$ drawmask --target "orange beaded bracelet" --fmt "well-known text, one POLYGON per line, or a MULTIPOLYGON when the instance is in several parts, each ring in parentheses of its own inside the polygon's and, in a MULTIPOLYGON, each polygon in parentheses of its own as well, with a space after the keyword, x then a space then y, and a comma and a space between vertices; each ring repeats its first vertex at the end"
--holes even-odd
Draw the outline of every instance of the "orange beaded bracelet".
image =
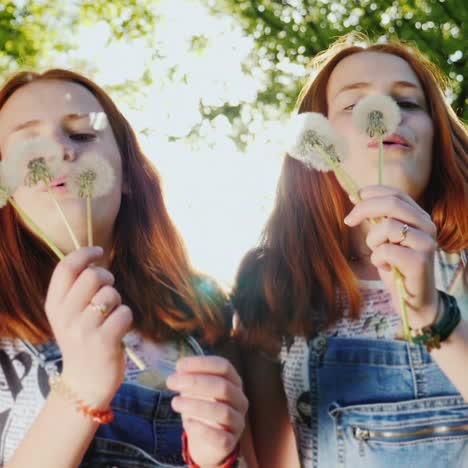
POLYGON ((111 408, 104 410, 93 408, 83 402, 63 380, 60 375, 54 375, 49 378, 49 383, 51 390, 63 396, 68 400, 74 403, 78 412, 90 418, 94 421, 100 424, 108 424, 113 420, 114 414, 111 408))

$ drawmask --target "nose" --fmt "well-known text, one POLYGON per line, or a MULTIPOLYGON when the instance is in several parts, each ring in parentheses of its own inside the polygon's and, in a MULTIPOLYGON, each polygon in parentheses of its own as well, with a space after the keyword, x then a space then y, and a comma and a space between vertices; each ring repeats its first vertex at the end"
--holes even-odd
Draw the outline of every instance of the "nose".
POLYGON ((65 161, 72 162, 76 160, 76 155, 75 151, 71 148, 65 147, 64 149, 63 160, 65 161))

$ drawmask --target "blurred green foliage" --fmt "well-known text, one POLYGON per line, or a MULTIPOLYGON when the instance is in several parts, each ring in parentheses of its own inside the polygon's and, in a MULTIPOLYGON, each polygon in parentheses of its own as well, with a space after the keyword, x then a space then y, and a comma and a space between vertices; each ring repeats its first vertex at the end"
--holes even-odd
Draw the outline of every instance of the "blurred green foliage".
MULTIPOLYGON (((79 26, 87 26, 101 22, 105 23, 110 31, 110 40, 144 38, 151 44, 154 38, 156 19, 155 6, 158 0, 75 0, 60 0, 56 1, 44 0, 0 0, 0 76, 6 77, 22 67, 41 68, 53 63, 53 57, 58 53, 69 52, 78 47, 76 36, 79 26)), ((94 69, 94 64, 78 63, 74 67, 88 72, 94 69)), ((149 77, 143 76, 142 83, 149 77)))
POLYGON ((351 31, 361 31, 376 40, 393 37, 414 44, 448 75, 452 84, 452 105, 457 114, 468 121, 468 90, 467 35, 468 11, 466 0, 205 0, 215 14, 230 14, 239 20, 245 32, 254 38, 257 50, 254 58, 267 75, 267 86, 258 96, 258 105, 276 105, 287 111, 291 110, 303 82, 303 78, 285 70, 285 65, 304 65, 318 52, 326 48, 339 36, 351 31))

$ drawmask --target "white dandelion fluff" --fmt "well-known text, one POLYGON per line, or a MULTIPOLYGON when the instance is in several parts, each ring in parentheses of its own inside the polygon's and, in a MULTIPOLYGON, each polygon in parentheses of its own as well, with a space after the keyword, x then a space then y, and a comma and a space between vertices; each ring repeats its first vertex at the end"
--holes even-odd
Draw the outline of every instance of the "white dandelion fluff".
POLYGON ((383 95, 371 95, 360 100, 354 108, 352 115, 354 125, 359 129, 370 137, 379 136, 379 133, 382 137, 393 134, 401 121, 401 115, 400 110, 396 102, 390 97, 383 95))
POLYGON ((95 153, 84 153, 75 164, 69 175, 68 186, 71 192, 82 198, 87 196, 93 198, 101 197, 109 193, 115 183, 115 174, 111 165, 101 156, 95 153))
POLYGON ((292 143, 287 151, 290 156, 300 161, 310 168, 320 171, 328 171, 332 170, 334 166, 342 162, 344 153, 342 143, 327 118, 323 115, 319 113, 305 112, 292 117, 289 127, 289 139, 292 143))
POLYGON ((32 186, 41 181, 47 184, 59 175, 62 164, 62 149, 60 145, 44 137, 37 137, 18 143, 12 150, 10 155, 4 160, 4 177, 8 186, 15 188, 22 185, 32 186))
POLYGON ((360 197, 356 183, 342 167, 343 157, 345 154, 345 149, 344 140, 338 136, 329 121, 323 114, 317 113, 303 113, 294 117, 290 125, 291 139, 293 143, 288 150, 288 154, 292 157, 304 163, 307 167, 324 172, 333 171, 347 193, 355 199, 359 201, 360 197))
POLYGON ((0 161, 0 208, 2 208, 9 202, 22 218, 25 224, 29 226, 30 230, 34 233, 56 254, 59 259, 63 259, 64 255, 56 245, 22 208, 20 207, 12 197, 13 190, 10 189, 5 179, 4 169, 5 165, 5 161, 0 161))

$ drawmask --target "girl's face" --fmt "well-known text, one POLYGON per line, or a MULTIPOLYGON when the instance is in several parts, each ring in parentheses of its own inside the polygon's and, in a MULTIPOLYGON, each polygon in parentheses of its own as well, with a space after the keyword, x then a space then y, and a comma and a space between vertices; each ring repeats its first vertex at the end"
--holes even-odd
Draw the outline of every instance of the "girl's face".
POLYGON ((348 172, 360 187, 377 184, 378 178, 378 148, 375 140, 363 133, 354 126, 352 120, 352 111, 357 102, 364 97, 377 94, 390 96, 398 103, 401 113, 402 119, 393 136, 403 138, 404 144, 384 144, 384 184, 398 188, 407 193, 416 200, 422 195, 428 183, 431 170, 433 138, 433 124, 429 114, 422 87, 416 75, 407 62, 398 56, 385 53, 364 51, 347 57, 340 61, 331 74, 327 88, 328 118, 340 135, 345 138, 348 148, 348 153, 343 165, 348 172))
MULTIPOLYGON (((48 80, 29 83, 15 91, 0 111, 0 152, 2 160, 8 160, 18 146, 34 138, 39 137, 59 145, 62 150, 63 162, 59 179, 63 184, 53 189, 81 244, 86 246, 86 200, 73 195, 67 188, 67 177, 71 169, 85 153, 92 152, 107 160, 115 172, 115 184, 112 190, 106 195, 93 201, 93 219, 95 243, 105 246, 110 246, 113 226, 120 206, 122 186, 122 171, 121 156, 110 125, 95 126, 96 118, 101 122, 107 122, 102 107, 92 93, 79 84, 63 80, 48 80)), ((20 186, 13 195, 17 202, 65 253, 74 249, 52 199, 42 183, 32 187, 20 186)))

